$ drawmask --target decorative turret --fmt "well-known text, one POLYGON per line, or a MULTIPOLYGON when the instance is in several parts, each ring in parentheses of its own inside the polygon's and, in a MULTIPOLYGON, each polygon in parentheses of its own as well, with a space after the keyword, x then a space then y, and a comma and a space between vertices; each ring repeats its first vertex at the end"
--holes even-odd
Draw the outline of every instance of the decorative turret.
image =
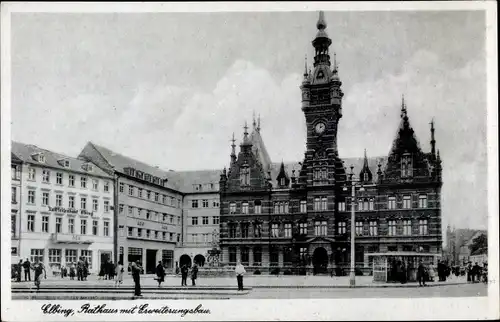
POLYGON ((435 143, 436 143, 434 133, 435 132, 434 125, 434 121, 432 118, 431 125, 431 142, 430 140, 431 146, 431 155, 433 160, 437 159, 436 158, 435 143))
POLYGON ((309 84, 310 82, 310 77, 309 79, 310 72, 310 70, 308 74, 307 57, 306 55, 305 60, 305 64, 303 78, 304 76, 302 83, 303 84, 309 84))
POLYGON ((225 191, 227 182, 227 173, 226 168, 225 166, 221 174, 220 175, 220 179, 219 183, 220 189, 221 191, 225 191))
POLYGON ((378 163, 377 168, 378 166, 377 175, 377 179, 378 183, 381 183, 383 178, 383 173, 381 169, 382 166, 381 163, 378 163))
POLYGON ((369 168, 367 154, 365 148, 364 153, 364 160, 363 167, 360 172, 359 175, 359 180, 364 183, 367 183, 372 181, 372 174, 370 169, 369 168))
POLYGON ((235 147, 236 147, 235 143, 235 139, 234 132, 233 133, 232 139, 231 142, 232 140, 231 148, 232 146, 231 159, 231 166, 236 160, 236 151, 235 147))
POLYGON ((246 150, 246 149, 251 147, 252 145, 252 143, 250 139, 249 140, 248 131, 248 126, 246 121, 245 120, 244 130, 244 134, 242 142, 240 145, 242 152, 246 150))
POLYGON ((327 26, 326 22, 324 18, 324 12, 320 10, 318 22, 316 24, 318 31, 315 38, 312 42, 315 49, 314 66, 315 67, 321 64, 325 65, 330 66, 330 58, 328 53, 328 49, 332 42, 328 36, 325 30, 327 26))

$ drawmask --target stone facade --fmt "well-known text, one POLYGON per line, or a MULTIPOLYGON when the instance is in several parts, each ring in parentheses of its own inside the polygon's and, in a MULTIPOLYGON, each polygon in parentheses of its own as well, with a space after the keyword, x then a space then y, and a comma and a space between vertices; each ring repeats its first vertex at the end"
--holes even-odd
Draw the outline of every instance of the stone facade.
POLYGON ((355 207, 356 219, 355 259, 358 267, 370 267, 370 253, 426 253, 437 256, 441 254, 442 237, 441 228, 441 159, 435 149, 434 126, 431 122, 431 150, 428 154, 422 151, 410 123, 404 98, 401 107, 401 123, 388 157, 369 159, 365 154, 360 172, 355 175, 353 168, 347 170, 337 148, 337 128, 342 115, 342 89, 335 58, 332 67, 329 52, 331 41, 326 33, 326 23, 320 12, 317 35, 312 43, 315 50, 314 68, 311 72, 306 66, 301 87, 302 103, 307 129, 306 149, 303 161, 291 169, 281 162, 278 170, 272 163, 262 140, 260 122, 254 120, 252 134, 246 126, 238 155, 233 141, 229 169, 224 168, 220 178, 220 241, 223 265, 233 265, 238 261, 262 271, 284 270, 324 272, 332 268, 347 267, 350 259, 351 207, 355 207), (355 199, 350 198, 352 185, 364 187, 355 191, 355 199))

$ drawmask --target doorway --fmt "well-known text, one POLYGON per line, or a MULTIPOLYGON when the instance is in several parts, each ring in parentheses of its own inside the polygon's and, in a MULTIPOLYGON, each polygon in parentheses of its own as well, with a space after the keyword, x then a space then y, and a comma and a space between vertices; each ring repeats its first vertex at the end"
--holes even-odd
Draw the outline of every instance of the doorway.
POLYGON ((182 267, 184 265, 188 266, 186 267, 191 267, 191 259, 189 255, 185 254, 181 256, 179 260, 180 262, 180 267, 182 267))
POLYGON ((111 252, 101 252, 100 255, 100 260, 99 267, 101 267, 101 265, 107 263, 111 261, 111 252))
POLYGON ((312 261, 313 265, 314 272, 313 270, 314 275, 327 273, 328 261, 328 254, 325 248, 321 247, 319 247, 314 250, 312 261))
POLYGON ((156 258, 157 252, 158 250, 151 249, 147 249, 146 252, 146 266, 145 268, 146 274, 153 274, 155 273, 156 265, 156 258))

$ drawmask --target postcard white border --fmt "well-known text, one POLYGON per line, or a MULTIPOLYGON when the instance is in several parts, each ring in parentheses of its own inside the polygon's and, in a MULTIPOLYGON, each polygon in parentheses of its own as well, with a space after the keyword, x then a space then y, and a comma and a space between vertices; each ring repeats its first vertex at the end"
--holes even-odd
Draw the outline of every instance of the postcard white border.
MULTIPOLYGON (((92 304, 105 303, 110 308, 128 306, 133 303, 148 303, 152 306, 191 307, 201 304, 213 313, 207 316, 200 315, 186 316, 182 320, 379 320, 391 320, 493 319, 499 317, 498 250, 498 89, 498 68, 496 2, 437 2, 349 2, 339 3, 313 2, 209 3, 48 3, 23 2, 1 4, 1 56, 2 60, 1 71, 1 146, 2 202, 2 214, 10 213, 9 193, 10 189, 10 89, 10 13, 15 12, 79 12, 83 13, 102 12, 172 12, 265 11, 306 11, 329 10, 333 11, 440 10, 485 10, 487 15, 487 79, 488 113, 487 117, 488 155, 488 224, 490 281, 488 289, 489 297, 467 298, 352 299, 288 300, 219 300, 185 301, 181 300, 149 301, 90 301, 92 304)), ((2 253, 6 260, 1 260, 2 274, 2 321, 57 321, 61 320, 98 321, 167 320, 180 320, 178 316, 166 315, 150 316, 98 315, 67 318, 41 314, 40 307, 47 301, 11 301, 10 283, 10 237, 8 216, 2 216, 2 253)), ((88 301, 59 301, 65 305, 76 308, 88 301)))

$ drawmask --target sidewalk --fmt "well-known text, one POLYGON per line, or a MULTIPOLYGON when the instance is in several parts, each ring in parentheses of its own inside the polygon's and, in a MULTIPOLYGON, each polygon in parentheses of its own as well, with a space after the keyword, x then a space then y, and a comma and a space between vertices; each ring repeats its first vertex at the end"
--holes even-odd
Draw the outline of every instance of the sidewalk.
MULTIPOLYGON (((349 277, 311 276, 261 276, 249 275, 244 277, 244 284, 245 288, 349 288, 349 277)), ((89 276, 87 281, 69 280, 68 278, 52 277, 42 280, 42 287, 59 288, 114 288, 114 280, 98 280, 96 276, 89 276)), ((215 288, 236 288, 237 284, 235 277, 201 277, 196 280, 196 289, 215 288)), ((398 283, 387 283, 373 282, 373 276, 356 276, 356 287, 360 288, 375 287, 404 287, 419 287, 418 283, 412 282, 404 284, 398 283)), ((167 288, 180 289, 187 287, 180 287, 181 281, 180 276, 176 276, 170 275, 165 278, 162 288, 167 288)), ((444 282, 428 282, 427 286, 441 286, 463 284, 467 284, 466 278, 458 277, 453 277, 444 282)), ((141 286, 148 288, 157 288, 158 284, 154 279, 156 275, 141 275, 141 286)), ((19 289, 33 286, 33 282, 12 282, 12 288, 19 289)), ((130 275, 125 275, 122 287, 133 287, 134 283, 130 275)), ((191 282, 188 278, 188 286, 191 282)))

